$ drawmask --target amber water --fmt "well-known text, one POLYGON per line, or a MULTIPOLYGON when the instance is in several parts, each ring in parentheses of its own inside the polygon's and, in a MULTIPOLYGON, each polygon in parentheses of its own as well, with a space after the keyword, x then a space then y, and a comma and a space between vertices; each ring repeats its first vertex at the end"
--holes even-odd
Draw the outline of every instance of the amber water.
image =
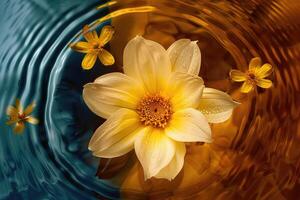
POLYGON ((111 44, 111 49, 117 59, 117 68, 122 66, 122 52, 127 42, 136 35, 140 35, 163 44, 166 48, 176 40, 182 38, 189 38, 197 41, 202 53, 202 60, 200 76, 204 79, 206 86, 228 92, 234 99, 241 103, 235 110, 231 119, 224 123, 212 125, 213 144, 195 144, 189 145, 184 168, 177 178, 171 182, 155 179, 144 181, 142 171, 134 155, 129 155, 116 159, 109 163, 107 170, 100 172, 107 163, 103 159, 98 172, 99 176, 104 178, 109 171, 112 182, 119 186, 123 197, 131 199, 221 199, 297 199, 300 195, 300 95, 300 3, 296 0, 250 0, 246 1, 238 0, 227 1, 209 0, 198 0, 148 1, 122 1, 111 7, 111 11, 119 10, 127 7, 153 6, 157 10, 150 12, 125 15, 111 19, 116 29, 116 35, 111 44), (229 73, 231 69, 247 70, 249 61, 256 56, 261 57, 264 63, 270 63, 274 68, 274 72, 270 78, 275 85, 270 89, 242 94, 239 90, 240 84, 230 82, 229 73))

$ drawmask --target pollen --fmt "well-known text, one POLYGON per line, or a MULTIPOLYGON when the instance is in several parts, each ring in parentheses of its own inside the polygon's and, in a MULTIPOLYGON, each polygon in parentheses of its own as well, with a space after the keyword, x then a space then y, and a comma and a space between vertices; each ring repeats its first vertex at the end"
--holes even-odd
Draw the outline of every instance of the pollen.
POLYGON ((148 95, 143 98, 142 99, 139 103, 137 107, 137 113, 139 114, 141 123, 147 126, 151 126, 155 128, 165 128, 170 120, 172 116, 172 108, 169 99, 157 94, 153 95, 148 95))

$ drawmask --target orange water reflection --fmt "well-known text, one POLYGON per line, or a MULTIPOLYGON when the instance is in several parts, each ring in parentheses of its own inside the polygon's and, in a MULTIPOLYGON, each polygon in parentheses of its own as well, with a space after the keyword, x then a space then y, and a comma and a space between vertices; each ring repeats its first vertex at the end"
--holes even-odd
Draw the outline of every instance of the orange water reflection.
POLYGON ((300 20, 300 2, 293 0, 254 0, 244 1, 240 0, 224 1, 211 0, 193 1, 182 0, 170 1, 146 1, 121 1, 111 10, 139 5, 150 5, 160 8, 156 12, 125 15, 112 20, 116 30, 116 36, 111 43, 111 50, 115 56, 117 66, 122 67, 122 55, 125 44, 136 35, 142 35, 146 38, 157 41, 167 47, 178 38, 189 38, 197 41, 202 53, 202 65, 200 75, 205 81, 206 86, 215 88, 228 92, 233 98, 242 103, 235 110, 231 119, 224 123, 211 125, 214 139, 213 144, 189 144, 183 170, 172 183, 166 180, 152 179, 144 181, 142 169, 133 153, 109 161, 102 159, 98 172, 98 176, 105 179, 109 179, 121 188, 122 197, 126 199, 232 199, 297 199, 300 195, 300 96, 300 20), (231 83, 228 76, 229 71, 233 68, 245 71, 251 58, 260 56, 264 62, 271 63, 275 69, 272 79, 274 87, 268 90, 260 90, 256 93, 242 94, 238 91, 239 84, 231 83))

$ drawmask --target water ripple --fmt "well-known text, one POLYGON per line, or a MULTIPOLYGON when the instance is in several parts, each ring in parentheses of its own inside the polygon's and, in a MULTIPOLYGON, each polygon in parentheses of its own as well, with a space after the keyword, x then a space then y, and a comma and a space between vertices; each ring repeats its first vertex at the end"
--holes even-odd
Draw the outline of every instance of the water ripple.
MULTIPOLYGON (((196 146, 200 150, 201 161, 191 165, 199 177, 195 180, 189 179, 181 190, 177 192, 166 190, 166 196, 190 196, 202 198, 209 196, 213 199, 271 199, 277 197, 290 198, 296 192, 300 174, 300 136, 299 132, 300 102, 300 80, 299 76, 300 40, 299 5, 289 0, 252 1, 184 0, 162 1, 133 1, 126 3, 122 1, 111 7, 111 11, 117 11, 124 8, 149 5, 157 8, 155 12, 144 15, 119 16, 99 25, 98 28, 110 22, 116 26, 116 30, 122 30, 121 34, 116 33, 116 42, 111 42, 111 52, 120 52, 132 35, 141 34, 162 43, 166 47, 175 40, 184 37, 197 40, 202 51, 203 61, 200 75, 203 77, 207 86, 226 91, 242 103, 228 122, 212 126, 215 139, 213 145, 196 146), (259 55, 264 61, 272 64, 276 68, 271 78, 275 86, 269 90, 263 90, 244 96, 237 91, 239 86, 228 81, 228 73, 231 68, 246 70, 250 59, 259 55), (128 19, 132 30, 125 30, 122 23, 128 25, 128 19), (281 191, 290 191, 285 194, 281 191)), ((95 0, 83 1, 79 0, 55 1, 40 0, 13 0, 0 2, 0 23, 3 31, 0 35, 0 69, 1 91, 0 110, 2 114, 0 125, 1 138, 0 143, 0 198, 18 199, 94 199, 103 197, 115 199, 119 198, 120 192, 125 196, 145 197, 145 193, 151 193, 151 187, 138 181, 136 185, 125 184, 133 177, 130 173, 117 184, 113 181, 95 177, 99 161, 91 155, 86 147, 93 131, 103 120, 91 113, 84 103, 81 96, 83 84, 94 80, 99 75, 119 70, 121 66, 113 68, 96 67, 89 71, 81 70, 82 55, 72 52, 66 45, 74 40, 84 24, 89 24, 109 13, 108 9, 94 10, 99 3, 95 0), (11 128, 5 125, 5 110, 7 106, 13 104, 16 98, 20 98, 24 106, 34 101, 38 104, 34 114, 41 122, 36 126, 28 125, 22 135, 13 134, 11 128)), ((187 157, 187 162, 195 162, 193 157, 187 157)), ((116 56, 117 61, 122 56, 116 56)))

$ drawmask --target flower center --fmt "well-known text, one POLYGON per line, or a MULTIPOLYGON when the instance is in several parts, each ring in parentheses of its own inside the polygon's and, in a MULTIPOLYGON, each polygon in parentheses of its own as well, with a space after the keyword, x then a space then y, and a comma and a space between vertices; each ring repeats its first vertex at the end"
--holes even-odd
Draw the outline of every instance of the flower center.
POLYGON ((247 73, 248 79, 248 81, 252 84, 256 84, 256 77, 254 73, 250 72, 247 73))
POLYGON ((139 114, 141 122, 145 125, 147 126, 151 126, 157 128, 165 128, 171 118, 173 112, 172 111, 171 105, 169 99, 166 98, 156 94, 154 95, 148 95, 143 98, 142 99, 139 103, 137 107, 137 113, 139 114))
POLYGON ((18 116, 18 120, 19 122, 26 121, 27 116, 23 113, 19 113, 18 116))
POLYGON ((250 79, 255 79, 255 75, 252 73, 250 73, 249 76, 250 79))
POLYGON ((18 116, 19 119, 23 119, 27 116, 23 113, 19 113, 18 116))
POLYGON ((95 42, 92 44, 93 48, 93 49, 97 50, 101 50, 102 49, 102 45, 99 43, 95 42))

